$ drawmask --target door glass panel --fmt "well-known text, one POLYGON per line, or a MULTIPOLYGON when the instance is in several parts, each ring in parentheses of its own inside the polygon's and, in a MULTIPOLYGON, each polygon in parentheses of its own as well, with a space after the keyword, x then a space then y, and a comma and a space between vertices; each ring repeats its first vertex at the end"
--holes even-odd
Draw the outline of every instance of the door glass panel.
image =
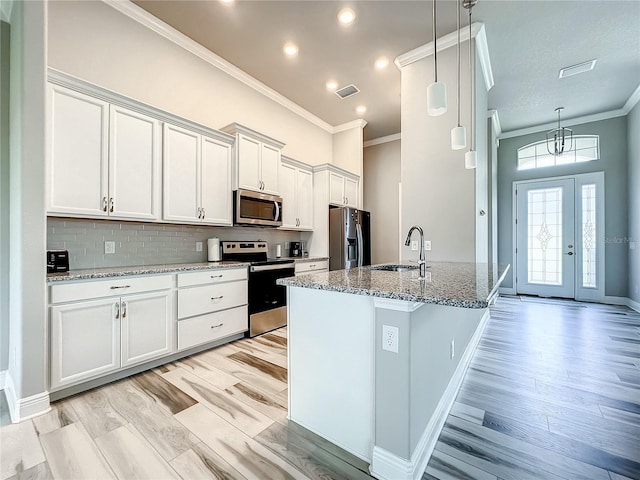
POLYGON ((530 190, 528 194, 528 282, 546 285, 562 285, 562 187, 530 190))
POLYGON ((582 281, 583 287, 596 288, 597 284, 596 271, 596 184, 587 184, 582 186, 581 190, 582 198, 582 245, 583 269, 582 281))

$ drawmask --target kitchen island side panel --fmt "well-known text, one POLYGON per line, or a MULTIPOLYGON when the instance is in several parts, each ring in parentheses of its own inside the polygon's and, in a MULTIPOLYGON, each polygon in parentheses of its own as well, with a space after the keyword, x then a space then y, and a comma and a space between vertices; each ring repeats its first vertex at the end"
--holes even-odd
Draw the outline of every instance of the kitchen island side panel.
POLYGON ((289 390, 289 419, 318 434, 364 460, 371 462, 373 442, 374 391, 374 310, 371 297, 295 287, 288 287, 288 326, 289 390))

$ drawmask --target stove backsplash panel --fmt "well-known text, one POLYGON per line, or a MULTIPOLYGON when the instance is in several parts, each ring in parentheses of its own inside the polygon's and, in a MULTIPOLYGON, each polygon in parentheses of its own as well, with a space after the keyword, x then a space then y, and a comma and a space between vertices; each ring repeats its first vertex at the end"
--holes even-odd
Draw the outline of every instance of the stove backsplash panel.
POLYGON ((47 249, 64 249, 69 250, 70 270, 93 268, 182 263, 207 262, 207 238, 217 237, 223 240, 260 240, 269 242, 269 256, 275 256, 276 243, 281 243, 283 256, 287 250, 288 242, 301 240, 300 232, 283 231, 270 228, 238 227, 212 227, 98 220, 58 218, 50 217, 47 221, 47 249), (105 254, 104 241, 115 241, 115 254, 105 254), (203 242, 203 251, 196 251, 196 242, 203 242))

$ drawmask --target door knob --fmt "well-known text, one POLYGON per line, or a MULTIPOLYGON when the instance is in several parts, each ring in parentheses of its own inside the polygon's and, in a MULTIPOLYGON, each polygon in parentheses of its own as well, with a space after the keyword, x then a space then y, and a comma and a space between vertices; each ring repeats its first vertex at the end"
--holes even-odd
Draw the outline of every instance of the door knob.
POLYGON ((571 252, 566 253, 571 256, 574 255, 574 254, 575 253, 571 252))

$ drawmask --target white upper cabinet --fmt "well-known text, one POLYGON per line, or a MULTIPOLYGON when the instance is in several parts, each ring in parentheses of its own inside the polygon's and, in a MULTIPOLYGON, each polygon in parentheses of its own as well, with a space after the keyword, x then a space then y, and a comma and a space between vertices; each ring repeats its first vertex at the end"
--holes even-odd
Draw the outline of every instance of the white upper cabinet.
POLYGON ((279 179, 281 150, 284 144, 276 140, 236 123, 223 127, 222 132, 230 133, 236 137, 236 150, 233 173, 233 189, 246 189, 271 194, 280 194, 279 179))
POLYGON ((346 172, 342 173, 335 171, 329 171, 329 203, 334 205, 347 206, 357 208, 358 204, 358 191, 359 185, 358 178, 346 172))
POLYGON ((49 120, 48 124, 49 138, 47 169, 47 213, 99 216, 108 216, 106 205, 108 194, 108 148, 109 104, 105 102, 56 85, 49 85, 48 90, 49 112, 49 120))
POLYGON ((313 230, 313 175, 311 167, 295 160, 283 156, 280 168, 280 193, 283 199, 283 223, 282 228, 298 230, 313 230))
POLYGON ((163 214, 164 220, 185 223, 201 223, 215 225, 232 225, 231 166, 231 143, 216 139, 170 124, 165 124, 163 142, 164 179, 163 214))
POLYGON ((155 119, 57 85, 49 85, 50 122, 48 127, 50 143, 48 150, 47 212, 51 214, 155 220, 159 218, 160 172, 160 123, 155 119))
POLYGON ((158 220, 160 203, 160 124, 157 120, 121 107, 112 105, 110 109, 109 178, 109 214, 121 218, 158 220))

